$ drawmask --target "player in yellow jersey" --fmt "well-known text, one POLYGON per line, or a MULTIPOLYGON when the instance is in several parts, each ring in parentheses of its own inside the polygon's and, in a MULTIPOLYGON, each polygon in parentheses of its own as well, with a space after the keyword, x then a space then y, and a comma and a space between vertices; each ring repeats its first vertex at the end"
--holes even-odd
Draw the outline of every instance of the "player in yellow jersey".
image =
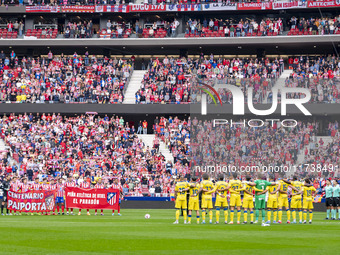
POLYGON ((299 222, 301 225, 302 221, 302 199, 303 187, 303 183, 299 181, 298 180, 297 176, 294 176, 290 186, 292 189, 291 208, 292 212, 293 224, 296 224, 296 211, 299 211, 299 222))
POLYGON ((304 216, 303 214, 304 219, 303 223, 306 224, 307 218, 307 210, 309 210, 309 221, 310 225, 312 223, 313 213, 313 197, 316 191, 315 187, 312 185, 309 179, 306 179, 304 185, 305 185, 303 189, 303 204, 304 216))
POLYGON ((175 190, 175 194, 176 202, 175 200, 176 215, 176 220, 174 223, 174 224, 178 224, 179 222, 178 223, 180 213, 180 209, 183 209, 184 224, 186 224, 187 214, 187 191, 189 190, 189 186, 187 182, 185 180, 183 176, 180 176, 180 178, 179 182, 176 183, 175 190))
POLYGON ((254 222, 254 211, 253 213, 254 205, 254 191, 263 192, 265 191, 262 189, 258 189, 253 185, 249 185, 250 180, 251 182, 251 177, 247 176, 246 178, 246 182, 243 183, 243 187, 242 188, 244 192, 243 203, 244 216, 244 220, 243 224, 247 224, 247 215, 248 217, 247 209, 249 209, 250 215, 251 224, 255 223, 254 222))
POLYGON ((224 177, 221 173, 218 177, 218 181, 215 185, 216 201, 215 200, 216 216, 216 220, 215 224, 219 224, 220 210, 221 208, 224 209, 225 224, 227 224, 228 216, 228 204, 227 197, 228 187, 228 183, 224 181, 224 177))
POLYGON ((199 194, 201 191, 200 185, 201 184, 197 183, 197 178, 192 176, 191 183, 189 183, 189 193, 188 218, 188 224, 191 224, 192 211, 196 211, 197 223, 198 225, 199 223, 199 217, 200 219, 199 210, 199 194))
MULTIPOLYGON (((268 192, 267 211, 267 218, 268 218, 266 223, 269 224, 271 223, 271 215, 273 211, 273 223, 276 223, 278 206, 278 191, 280 188, 280 184, 276 184, 267 187, 269 194, 268 192)), ((275 181, 273 177, 270 177, 269 180, 271 182, 275 182, 275 181)))
POLYGON ((278 200, 278 216, 279 220, 278 223, 282 224, 282 208, 285 207, 287 214, 287 224, 290 224, 290 212, 288 198, 288 189, 290 182, 289 182, 286 180, 280 180, 279 183, 280 184, 278 200))
POLYGON ((242 191, 242 188, 243 186, 241 181, 237 179, 237 174, 235 173, 233 173, 233 179, 229 181, 229 185, 228 187, 230 194, 230 220, 229 224, 233 224, 234 214, 235 206, 237 209, 237 224, 240 224, 241 212, 241 198, 240 191, 242 191))
POLYGON ((202 177, 203 177, 203 181, 201 182, 202 196, 201 209, 202 207, 202 224, 206 224, 205 223, 206 210, 209 210, 209 223, 212 224, 212 220, 213 214, 211 209, 213 208, 212 199, 212 193, 214 193, 214 184, 209 179, 209 175, 206 173, 204 173, 202 177))

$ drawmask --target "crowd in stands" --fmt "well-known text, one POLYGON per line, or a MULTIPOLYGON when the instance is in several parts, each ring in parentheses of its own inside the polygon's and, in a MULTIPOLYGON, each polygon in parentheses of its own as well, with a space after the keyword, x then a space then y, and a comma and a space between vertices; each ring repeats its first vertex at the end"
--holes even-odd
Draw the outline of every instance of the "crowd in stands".
MULTIPOLYGON (((183 103, 196 102, 200 101, 200 91, 197 87, 197 82, 192 77, 196 77, 203 82, 212 81, 219 83, 226 83, 241 86, 244 91, 251 85, 254 89, 255 98, 254 102, 258 103, 262 102, 267 97, 272 86, 283 70, 283 59, 278 59, 270 60, 267 58, 258 59, 246 58, 239 58, 229 59, 215 58, 212 54, 209 58, 202 55, 199 59, 181 58, 166 57, 162 60, 158 59, 150 59, 148 66, 148 71, 145 75, 142 82, 142 87, 136 92, 136 103, 148 104, 153 103, 173 103, 178 104, 183 103)), ((232 98, 230 93, 224 90, 219 90, 223 102, 230 103, 232 98)))
POLYGON ((93 24, 91 19, 89 22, 68 22, 64 29, 64 37, 67 38, 92 38, 93 34, 93 24))
POLYGON ((12 115, 0 117, 1 137, 12 150, 13 159, 3 158, 0 165, 1 175, 5 173, 28 177, 30 181, 37 177, 42 178, 47 177, 54 178, 70 176, 83 179, 90 178, 93 183, 100 177, 106 185, 111 180, 118 177, 121 182, 124 194, 138 196, 160 193, 159 196, 168 195, 172 186, 172 163, 166 168, 164 156, 153 148, 149 148, 137 137, 135 128, 121 117, 116 116, 94 117, 94 115, 81 115, 74 117, 68 117, 57 114, 26 114, 12 115), (157 189, 154 193, 152 188, 157 189))
POLYGON ((315 171, 315 174, 320 177, 322 176, 331 177, 336 176, 337 172, 339 172, 340 156, 340 140, 339 123, 336 121, 332 122, 329 122, 327 130, 327 135, 332 139, 329 141, 325 141, 321 138, 312 140, 309 146, 304 147, 304 164, 309 164, 317 166, 319 164, 321 167, 321 172, 320 169, 315 171))
POLYGON ((2 50, 0 54, 0 101, 5 102, 28 103, 88 103, 111 104, 123 103, 124 93, 129 78, 133 69, 133 59, 120 59, 107 57, 99 58, 86 52, 84 56, 79 55, 75 52, 73 56, 56 56, 50 51, 46 57, 29 58, 23 57, 20 61, 13 50, 9 57, 5 55, 2 50))
POLYGON ((201 120, 194 118, 192 122, 190 141, 192 153, 191 158, 193 166, 220 165, 228 165, 235 166, 238 170, 242 166, 273 166, 294 165, 296 161, 300 149, 309 144, 318 131, 318 124, 314 122, 298 122, 297 126, 293 128, 282 127, 280 123, 274 122, 268 122, 261 127, 253 128, 247 125, 243 125, 243 120, 238 120, 233 126, 229 125, 218 125, 214 128, 211 120, 201 120))
POLYGON ((170 37, 174 37, 177 35, 178 31, 177 31, 180 24, 178 20, 175 18, 172 22, 166 21, 159 21, 151 23, 148 23, 144 24, 144 29, 138 21, 137 21, 135 25, 135 31, 138 37, 141 38, 141 37, 146 38, 159 38, 170 37))
MULTIPOLYGON (((293 70, 290 76, 286 81, 286 87, 303 87, 311 89, 312 97, 310 102, 329 103, 340 103, 340 83, 339 79, 340 75, 340 65, 339 58, 334 55, 329 55, 327 56, 311 56, 289 57, 288 62, 289 68, 293 70)), ((297 97, 300 95, 295 95, 293 96, 297 97)))
POLYGON ((291 28, 287 35, 321 35, 336 34, 340 33, 340 14, 339 16, 332 18, 327 17, 315 18, 311 18, 307 19, 302 17, 303 18, 298 18, 294 16, 292 17, 290 21, 290 26, 291 28))
POLYGON ((281 18, 269 19, 271 18, 264 18, 259 22, 254 19, 247 19, 245 20, 241 19, 238 21, 230 19, 222 20, 224 19, 209 19, 211 20, 204 19, 202 23, 200 20, 193 20, 189 19, 185 26, 185 37, 233 37, 256 36, 277 35, 282 34, 283 30, 283 22, 281 18))
POLYGON ((156 117, 154 121, 153 131, 156 136, 156 141, 154 141, 154 147, 157 148, 160 140, 165 143, 165 144, 172 154, 174 158, 173 174, 179 174, 186 175, 190 174, 189 162, 190 142, 190 128, 191 122, 190 117, 186 120, 180 120, 177 116, 173 117, 170 116, 169 118, 161 117, 160 118, 156 117))
POLYGON ((106 25, 106 29, 103 29, 100 34, 100 37, 103 38, 127 38, 131 35, 132 31, 132 29, 124 22, 121 23, 111 22, 111 20, 108 20, 106 25))

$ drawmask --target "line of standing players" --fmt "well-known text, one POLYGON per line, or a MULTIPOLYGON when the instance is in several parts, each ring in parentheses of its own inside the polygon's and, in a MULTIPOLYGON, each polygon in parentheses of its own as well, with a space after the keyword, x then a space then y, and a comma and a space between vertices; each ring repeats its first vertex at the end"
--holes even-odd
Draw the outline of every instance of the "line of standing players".
POLYGON ((313 213, 313 197, 316 191, 309 179, 299 181, 296 176, 291 180, 284 179, 277 181, 270 177, 268 182, 264 176, 254 181, 248 176, 245 181, 238 180, 236 173, 229 181, 224 179, 224 175, 220 174, 215 182, 210 180, 209 175, 206 173, 201 176, 203 180, 199 183, 196 177, 191 178, 191 182, 187 182, 181 175, 175 187, 175 196, 176 220, 174 224, 179 224, 180 209, 183 209, 184 223, 191 224, 192 212, 196 210, 197 223, 200 224, 200 204, 202 211, 202 224, 206 223, 206 215, 209 214, 209 223, 212 224, 213 214, 213 193, 215 193, 216 220, 215 224, 219 224, 221 211, 224 211, 224 220, 225 224, 234 224, 234 217, 236 212, 237 224, 240 224, 241 218, 241 208, 243 208, 243 224, 247 224, 248 220, 248 212, 250 215, 250 224, 259 222, 260 211, 262 218, 262 224, 267 225, 271 223, 273 215, 273 223, 282 223, 283 207, 286 211, 287 217, 287 224, 291 223, 291 215, 293 219, 293 223, 297 223, 297 212, 299 216, 299 223, 307 223, 307 215, 309 212, 309 223, 312 223, 313 213), (288 196, 291 191, 291 201, 289 206, 288 196), (227 197, 229 192, 230 198, 229 204, 227 197), (243 202, 241 198, 241 192, 243 192, 243 202), (267 206, 266 205, 266 198, 268 195, 267 206), (267 211, 267 221, 265 221, 266 213, 267 211), (255 210, 255 222, 254 219, 254 208, 255 210), (187 195, 190 197, 188 202, 187 195), (200 201, 200 193, 201 195, 201 204, 200 201))
MULTIPOLYGON (((101 189, 110 188, 119 189, 120 193, 119 200, 118 215, 121 216, 120 209, 121 199, 123 195, 122 187, 120 183, 118 177, 114 179, 112 184, 104 184, 100 177, 95 184, 83 181, 78 183, 72 176, 69 176, 65 182, 63 178, 57 179, 57 183, 54 178, 48 182, 48 178, 44 178, 42 183, 39 182, 39 178, 35 178, 33 182, 28 182, 28 179, 25 177, 20 180, 17 176, 12 177, 8 175, 0 182, 1 213, 1 215, 5 216, 4 212, 4 208, 6 208, 6 215, 13 215, 12 212, 16 215, 21 215, 21 212, 12 211, 7 208, 8 195, 8 191, 20 192, 24 193, 29 191, 52 190, 57 190, 55 204, 52 215, 60 214, 65 215, 65 187, 77 187, 86 189, 90 188, 94 188, 101 189)), ((74 215, 73 208, 66 208, 66 214, 74 215)), ((87 210, 87 215, 90 215, 89 209, 85 209, 87 210)), ((115 211, 112 209, 112 216, 114 216, 115 211)), ((78 215, 81 215, 81 209, 79 209, 78 215)), ((46 212, 45 215, 50 215, 51 213, 46 212)), ((103 210, 101 210, 101 215, 104 215, 103 210)), ((97 209, 95 209, 95 215, 97 215, 97 209)), ((38 215, 42 215, 39 212, 38 215)))

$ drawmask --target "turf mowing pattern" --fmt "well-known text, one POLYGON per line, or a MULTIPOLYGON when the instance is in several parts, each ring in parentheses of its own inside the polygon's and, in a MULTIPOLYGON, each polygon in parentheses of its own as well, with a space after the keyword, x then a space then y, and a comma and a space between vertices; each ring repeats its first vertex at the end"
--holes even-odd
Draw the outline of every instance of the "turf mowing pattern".
MULTIPOLYGON (((296 254, 338 254, 340 247, 340 221, 324 221, 325 213, 314 213, 313 224, 272 224, 268 227, 262 227, 261 224, 233 225, 196 224, 196 217, 193 217, 191 225, 184 225, 182 216, 179 225, 173 225, 176 210, 121 210, 122 216, 111 216, 110 211, 104 211, 105 216, 95 216, 91 210, 91 216, 87 216, 84 209, 81 216, 66 216, 29 216, 25 215, 19 216, 0 216, 0 254, 158 254, 179 254, 183 255, 194 254, 270 254, 274 255, 279 254, 291 255, 296 254), (146 213, 151 215, 150 219, 143 218, 146 213)), ((284 222, 286 220, 284 211, 284 222)), ((222 214, 220 220, 224 219, 222 214)))

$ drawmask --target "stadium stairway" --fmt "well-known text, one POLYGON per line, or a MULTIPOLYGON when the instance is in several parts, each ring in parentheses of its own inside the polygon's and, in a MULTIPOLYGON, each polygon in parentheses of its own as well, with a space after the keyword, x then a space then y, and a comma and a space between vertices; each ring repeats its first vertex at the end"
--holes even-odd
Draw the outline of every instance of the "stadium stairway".
MULTIPOLYGON (((160 140, 160 144, 159 149, 160 153, 164 156, 166 161, 171 161, 172 164, 174 161, 174 159, 170 151, 167 147, 164 142, 160 140)), ((144 142, 145 146, 149 146, 150 149, 153 148, 153 141, 155 137, 155 135, 153 134, 148 134, 146 135, 138 135, 138 138, 142 140, 144 142)))
POLYGON ((125 93, 125 97, 123 103, 124 104, 135 104, 136 98, 135 100, 135 95, 138 90, 141 86, 141 82, 144 76, 147 71, 145 70, 134 70, 132 74, 131 78, 126 91, 125 93))

